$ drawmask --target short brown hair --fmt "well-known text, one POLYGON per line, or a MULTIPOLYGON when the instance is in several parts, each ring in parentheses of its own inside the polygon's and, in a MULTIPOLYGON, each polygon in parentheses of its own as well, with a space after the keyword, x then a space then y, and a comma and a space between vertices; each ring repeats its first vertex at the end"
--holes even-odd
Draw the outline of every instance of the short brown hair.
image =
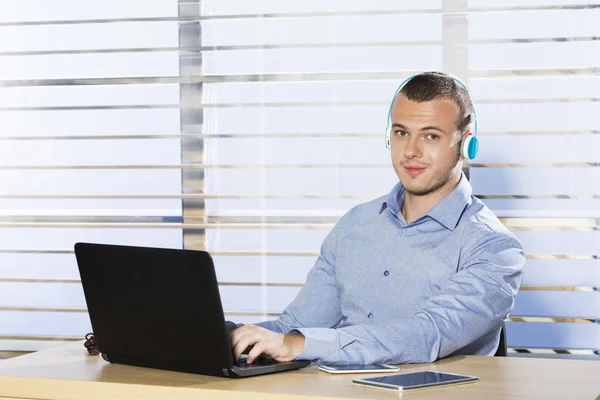
POLYGON ((453 100, 457 105, 459 109, 459 115, 456 124, 457 128, 462 132, 466 130, 472 122, 474 110, 470 96, 466 89, 452 77, 447 74, 439 72, 426 72, 415 76, 408 81, 402 89, 400 93, 405 95, 409 100, 417 102, 423 102, 441 99, 453 100))

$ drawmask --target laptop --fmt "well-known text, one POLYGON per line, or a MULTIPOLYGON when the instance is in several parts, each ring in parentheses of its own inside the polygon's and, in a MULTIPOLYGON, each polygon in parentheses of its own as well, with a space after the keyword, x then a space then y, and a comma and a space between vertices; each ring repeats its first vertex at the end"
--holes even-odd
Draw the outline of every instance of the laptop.
POLYGON ((234 364, 213 261, 209 253, 202 251, 154 248, 87 243, 77 243, 74 248, 95 340, 104 359, 112 363, 122 364, 234 378, 253 376, 298 369, 309 365, 310 361, 277 362, 272 360, 260 359, 249 365, 243 359, 234 364))

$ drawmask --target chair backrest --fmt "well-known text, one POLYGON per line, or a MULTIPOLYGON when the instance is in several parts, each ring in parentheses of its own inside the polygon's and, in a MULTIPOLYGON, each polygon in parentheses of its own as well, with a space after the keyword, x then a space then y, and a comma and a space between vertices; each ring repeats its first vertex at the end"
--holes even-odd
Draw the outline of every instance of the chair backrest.
POLYGON ((498 348, 494 356, 499 357, 506 357, 507 355, 506 333, 505 323, 503 320, 500 336, 498 348))

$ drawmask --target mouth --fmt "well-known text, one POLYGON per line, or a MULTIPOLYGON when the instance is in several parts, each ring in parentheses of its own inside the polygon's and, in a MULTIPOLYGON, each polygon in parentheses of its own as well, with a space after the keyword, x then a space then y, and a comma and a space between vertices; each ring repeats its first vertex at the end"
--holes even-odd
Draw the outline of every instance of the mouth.
POLYGON ((424 172, 426 168, 424 167, 408 166, 406 166, 404 167, 408 174, 411 175, 415 176, 420 174, 424 172))

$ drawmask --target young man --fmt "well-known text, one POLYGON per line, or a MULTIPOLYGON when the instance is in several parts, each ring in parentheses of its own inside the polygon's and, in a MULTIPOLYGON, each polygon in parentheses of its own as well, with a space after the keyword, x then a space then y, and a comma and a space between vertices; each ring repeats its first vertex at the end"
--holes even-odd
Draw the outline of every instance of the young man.
POLYGON ((453 354, 493 355, 498 347, 502 321, 512 309, 521 281, 525 258, 521 245, 486 206, 472 195, 471 186, 461 171, 465 155, 460 144, 469 139, 476 121, 472 101, 466 88, 455 79, 445 74, 432 72, 418 75, 407 81, 393 100, 388 121, 392 164, 400 181, 388 195, 355 207, 342 217, 325 239, 318 259, 300 293, 277 320, 239 327, 230 334, 235 360, 251 345, 248 362, 263 354, 280 361, 306 359, 326 363, 352 364, 430 362, 453 354))

